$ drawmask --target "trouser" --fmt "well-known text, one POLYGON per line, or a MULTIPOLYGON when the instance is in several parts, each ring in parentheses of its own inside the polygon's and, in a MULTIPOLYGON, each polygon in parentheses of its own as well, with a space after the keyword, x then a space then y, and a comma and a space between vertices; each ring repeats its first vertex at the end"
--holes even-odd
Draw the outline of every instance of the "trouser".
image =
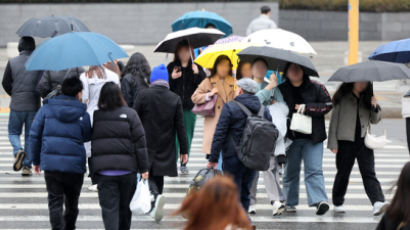
POLYGON ((407 118, 406 119, 406 127, 407 141, 409 152, 410 154, 410 117, 409 117, 407 118))
POLYGON ((68 173, 52 171, 45 171, 45 179, 48 195, 48 201, 49 215, 51 226, 53 230, 68 230, 75 229, 75 225, 79 210, 78 209, 78 202, 82 187, 84 178, 83 174, 68 173), (65 205, 65 211, 63 216, 63 202, 65 205))
POLYGON ((106 230, 129 230, 131 226, 132 213, 131 212, 129 206, 133 196, 136 190, 136 173, 130 173, 130 174, 119 176, 112 176, 96 175, 98 183, 98 191, 99 201, 102 211, 102 215, 104 226, 106 230))
POLYGON ((375 170, 374 152, 365 146, 363 138, 354 142, 344 141, 338 141, 338 152, 336 155, 336 162, 337 172, 333 187, 332 196, 333 204, 338 206, 344 204, 344 197, 346 193, 350 175, 356 159, 357 161, 364 185, 365 190, 372 204, 378 201, 384 202, 385 200, 380 184, 376 177, 375 170))
MULTIPOLYGON (((282 201, 286 200, 286 198, 284 194, 280 185, 279 169, 279 165, 278 165, 274 156, 272 156, 270 160, 270 165, 268 170, 261 172, 263 175, 265 188, 266 192, 267 192, 268 198, 271 202, 278 201, 282 201)), ((250 204, 254 206, 257 202, 256 194, 257 192, 257 183, 259 178, 259 174, 260 172, 257 172, 254 180, 253 181, 251 191, 251 200, 250 204)))
POLYGON ((149 186, 151 194, 155 196, 153 197, 156 197, 161 194, 163 193, 164 183, 164 176, 155 176, 151 174, 150 173, 149 180, 149 186))
POLYGON ((322 142, 314 144, 311 140, 305 139, 297 139, 292 143, 287 151, 287 163, 285 167, 285 171, 283 177, 283 189, 287 199, 286 204, 290 206, 296 206, 299 202, 299 189, 301 165, 302 159, 304 164, 304 169, 305 183, 308 199, 308 206, 314 206, 323 201, 328 201, 325 189, 322 166, 323 158, 323 144, 322 142))
MULTIPOLYGON (((183 112, 183 116, 184 124, 186 132, 188 144, 188 153, 187 153, 189 156, 195 128, 196 120, 196 115, 190 110, 184 110, 183 112)), ((180 152, 178 137, 176 137, 177 155, 178 153, 177 161, 179 160, 179 156, 180 152)))
POLYGON ((31 168, 32 160, 29 142, 29 134, 32 123, 36 114, 36 111, 23 112, 19 111, 15 111, 11 110, 9 117, 8 130, 8 134, 9 140, 13 148, 13 154, 15 157, 18 151, 23 149, 21 145, 20 135, 22 134, 22 130, 24 125, 25 141, 24 145, 24 149, 26 156, 23 162, 23 166, 26 166, 31 168))
POLYGON ((247 213, 249 208, 250 202, 250 191, 252 184, 254 178, 256 173, 255 171, 244 166, 243 164, 236 155, 229 157, 224 159, 222 164, 223 170, 225 175, 231 175, 238 188, 238 192, 240 201, 242 205, 247 213))

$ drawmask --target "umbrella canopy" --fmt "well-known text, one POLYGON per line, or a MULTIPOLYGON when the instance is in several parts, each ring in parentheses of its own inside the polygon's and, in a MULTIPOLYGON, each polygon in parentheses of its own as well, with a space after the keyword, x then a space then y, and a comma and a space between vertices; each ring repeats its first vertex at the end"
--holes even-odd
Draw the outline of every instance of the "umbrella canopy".
POLYGON ((72 17, 65 17, 48 16, 44 17, 38 18, 33 18, 28 20, 20 27, 16 33, 21 37, 26 36, 46 38, 48 37, 52 37, 66 33, 71 32, 89 32, 89 30, 79 19, 72 17))
POLYGON ((27 61, 25 65, 27 70, 50 70, 57 71, 76 67, 101 65, 108 62, 128 56, 125 51, 109 38, 101 34, 89 32, 71 32, 51 39, 46 41, 36 48, 27 61))
POLYGON ((219 39, 214 43, 217 44, 224 44, 234 42, 239 42, 244 41, 242 40, 246 37, 235 35, 230 35, 230 36, 223 38, 219 39))
POLYGON ((225 55, 229 57, 230 58, 233 65, 233 69, 236 69, 239 61, 239 57, 237 56, 237 52, 238 53, 244 49, 249 47, 253 45, 251 43, 239 42, 230 42, 232 43, 221 44, 217 44, 210 46, 203 51, 200 56, 199 56, 195 59, 195 63, 199 64, 200 65, 204 68, 213 68, 216 59, 221 55, 225 55))
POLYGON ((188 40, 189 44, 191 48, 196 48, 212 44, 224 35, 224 33, 216 29, 191 28, 182 30, 175 32, 169 33, 155 48, 154 52, 160 52, 171 53, 175 52, 177 46, 181 41, 188 40))
POLYGON ((195 27, 204 28, 211 23, 216 28, 221 31, 228 35, 232 34, 232 25, 224 18, 217 14, 213 12, 207 11, 201 10, 203 11, 192 11, 185 14, 176 20, 172 25, 172 31, 177 31, 185 29, 195 27))
POLYGON ((283 71, 287 63, 294 63, 300 65, 303 69, 305 74, 312 76, 319 76, 319 75, 311 61, 306 57, 302 56, 290 51, 274 48, 266 46, 262 46, 258 47, 253 46, 248 48, 247 48, 238 53, 240 60, 252 62, 258 58, 263 58, 268 64, 268 69, 275 70, 283 71))
POLYGON ((369 57, 369 59, 374 60, 388 61, 393 62, 402 63, 406 63, 410 62, 410 39, 402 39, 404 40, 393 41, 386 44, 384 44, 378 47, 369 57))
POLYGON ((354 82, 366 82, 383 81, 403 79, 410 79, 410 69, 403 64, 394 63, 382 61, 367 61, 356 64, 344 67, 337 70, 331 77, 328 81, 354 82))
POLYGON ((269 46, 275 48, 283 49, 295 52, 302 54, 315 55, 317 54, 313 48, 304 38, 297 34, 292 32, 281 29, 267 29, 265 30, 261 30, 251 34, 245 38, 245 42, 246 41, 254 43, 258 43, 262 45, 269 46))

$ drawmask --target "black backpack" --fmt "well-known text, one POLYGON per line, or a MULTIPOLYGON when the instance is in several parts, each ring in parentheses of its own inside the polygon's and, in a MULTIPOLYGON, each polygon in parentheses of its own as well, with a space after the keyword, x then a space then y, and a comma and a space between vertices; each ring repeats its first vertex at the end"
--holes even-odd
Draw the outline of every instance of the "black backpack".
MULTIPOLYGON (((259 171, 265 171, 269 169, 271 156, 274 155, 276 145, 276 141, 278 137, 279 133, 275 125, 271 122, 264 118, 265 107, 262 105, 260 110, 259 110, 258 114, 254 114, 245 106, 238 101, 234 101, 241 109, 247 116, 247 120, 239 146, 236 146, 236 150, 239 158, 242 163, 248 168, 259 171)), ((231 138, 235 146, 235 143, 232 137, 231 138)))

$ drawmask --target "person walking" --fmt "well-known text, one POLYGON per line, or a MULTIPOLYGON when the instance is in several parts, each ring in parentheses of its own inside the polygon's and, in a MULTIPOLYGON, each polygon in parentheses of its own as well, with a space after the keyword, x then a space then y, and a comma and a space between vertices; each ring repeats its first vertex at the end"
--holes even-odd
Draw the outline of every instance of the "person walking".
MULTIPOLYGON (((189 46, 188 41, 184 40, 177 46, 174 56, 174 61, 168 64, 167 68, 170 77, 169 78, 170 90, 180 96, 182 102, 183 108, 183 113, 184 123, 188 140, 188 155, 189 157, 192 140, 194 135, 194 131, 196 122, 196 115, 191 111, 194 105, 191 99, 193 94, 199 85, 205 77, 205 73, 201 67, 192 62, 191 57, 191 50, 189 46)), ((181 174, 186 175, 190 172, 189 171, 186 165, 181 163, 180 168, 181 174)), ((177 154, 179 151, 177 142, 177 144, 177 154)))
POLYGON ((173 215, 184 215, 188 220, 184 229, 185 230, 212 229, 213 230, 248 230, 253 229, 247 216, 241 205, 238 201, 239 199, 236 185, 231 178, 224 176, 216 176, 208 181, 201 190, 190 193, 184 200, 181 205, 181 206, 173 215))
POLYGON ((240 61, 237 68, 236 73, 236 80, 239 80, 243 78, 252 78, 252 66, 250 62, 244 61, 240 61))
POLYGON ((270 18, 271 10, 269 6, 262 6, 260 10, 260 14, 261 13, 259 17, 252 20, 247 29, 247 30, 246 34, 249 35, 257 31, 267 29, 276 29, 277 27, 276 23, 271 19, 270 18))
POLYGON ((287 80, 278 87, 289 109, 288 122, 288 128, 287 137, 293 142, 286 151, 287 161, 283 178, 283 189, 287 198, 286 203, 286 212, 296 212, 296 207, 299 202, 299 188, 301 164, 303 159, 304 164, 304 174, 309 206, 316 207, 316 215, 324 215, 329 209, 328 199, 326 193, 322 168, 323 158, 323 142, 326 138, 325 121, 324 115, 332 109, 332 103, 329 94, 324 86, 318 82, 310 80, 309 76, 305 74, 302 67, 293 63, 288 63, 285 68, 283 76, 287 80), (300 107, 305 107, 304 115, 312 117, 312 130, 311 134, 306 134, 291 130, 290 125, 294 115, 300 107))
POLYGON ((376 177, 375 168, 374 151, 366 146, 364 140, 366 134, 371 124, 377 124, 381 119, 381 109, 376 99, 373 94, 372 84, 367 82, 357 82, 355 83, 343 83, 336 92, 333 98, 334 109, 330 121, 328 147, 336 156, 336 163, 337 171, 332 192, 332 197, 335 212, 344 213, 345 209, 343 205, 344 201, 344 197, 346 193, 350 175, 356 159, 358 163, 366 192, 373 206, 373 212, 374 216, 382 214, 387 206, 380 184, 376 177))
MULTIPOLYGON (((98 103, 101 89, 105 83, 109 82, 113 82, 120 86, 120 80, 118 75, 104 66, 91 66, 88 71, 81 74, 79 79, 82 81, 84 88, 82 96, 82 100, 87 106, 87 112, 89 113, 92 125, 93 123, 93 119, 94 111, 98 109, 98 103)), ((91 177, 92 181, 92 185, 87 188, 91 191, 97 191, 97 182, 95 178, 91 177)), ((91 155, 91 142, 86 142, 85 146, 88 159, 91 155)))
POLYGON ((147 60, 143 54, 136 52, 129 59, 122 73, 121 84, 121 89, 125 100, 130 108, 133 108, 134 101, 138 94, 143 90, 149 87, 150 80, 151 68, 147 60))
POLYGON ((81 68, 75 68, 58 71, 44 71, 40 81, 37 86, 37 89, 43 99, 51 98, 52 97, 61 94, 61 85, 64 80, 64 79, 72 77, 77 77, 84 72, 84 69, 80 67, 81 68))
POLYGON ((24 65, 35 48, 35 40, 31 37, 22 37, 19 42, 18 46, 19 56, 16 57, 8 61, 3 76, 2 85, 6 93, 11 96, 9 122, 8 123, 8 137, 13 149, 14 160, 13 167, 13 171, 20 171, 23 167, 22 176, 32 176, 32 158, 29 153, 31 152, 29 142, 29 135, 31 126, 36 113, 41 105, 40 96, 36 90, 36 88, 41 76, 41 71, 27 71, 24 65), (22 133, 23 127, 24 125, 24 142, 24 149, 21 144, 20 137, 22 133))
MULTIPOLYGON (((218 121, 223 108, 224 104, 229 102, 233 100, 235 96, 235 80, 232 76, 232 65, 231 61, 228 56, 224 55, 220 55, 216 60, 210 77, 205 78, 198 87, 192 96, 193 103, 199 105, 211 101, 214 96, 217 97, 215 105, 215 114, 213 117, 209 116, 205 117, 204 124, 204 131, 203 138, 202 151, 206 154, 206 158, 208 158, 211 151, 212 141, 216 127, 218 121)), ((218 169, 221 169, 222 159, 221 155, 220 158, 218 169)))
POLYGON ((177 136, 180 149, 180 159, 184 165, 188 160, 188 144, 183 119, 182 99, 176 94, 169 90, 168 73, 166 66, 162 64, 153 69, 151 75, 151 87, 138 94, 134 108, 140 117, 145 131, 150 165, 149 166, 149 184, 152 196, 153 194, 151 215, 158 223, 163 217, 163 209, 165 200, 163 196, 164 180, 164 176, 169 176, 174 177, 178 176, 177 167, 176 136, 177 136))
POLYGON ((400 174, 397 184, 397 188, 394 196, 390 204, 387 208, 386 212, 380 222, 376 230, 410 230, 410 209, 409 211, 410 204, 410 200, 408 199, 408 195, 410 192, 410 162, 407 162, 403 168, 400 174))
POLYGON ((140 172, 143 179, 148 179, 148 158, 144 130, 141 122, 136 112, 127 106, 118 85, 112 82, 106 82, 102 88, 98 104, 99 109, 94 112, 93 128, 91 141, 92 149, 92 153, 89 164, 91 175, 95 177, 98 184, 98 192, 99 202, 102 209, 102 214, 104 225, 106 230, 129 230, 131 225, 131 219, 132 215, 129 206, 136 188, 137 177, 135 173, 140 172))
POLYGON ((71 230, 75 229, 76 220, 79 212, 78 205, 79 198, 86 170, 86 155, 83 143, 90 140, 91 134, 91 125, 89 116, 86 110, 86 105, 81 102, 82 92, 83 86, 78 77, 66 78, 62 84, 62 95, 57 96, 46 101, 44 105, 38 112, 31 127, 30 136, 31 154, 33 158, 34 172, 39 175, 43 169, 48 196, 48 205, 51 229, 56 230, 66 229, 71 230), (66 208, 63 215, 63 203, 66 208))
MULTIPOLYGON (((219 119, 213 139, 212 146, 212 150, 208 160, 207 168, 215 168, 218 163, 219 154, 222 150, 223 163, 222 168, 225 174, 231 175, 238 187, 238 191, 243 208, 248 211, 250 203, 250 190, 256 171, 246 167, 238 157, 236 147, 234 146, 239 146, 247 121, 247 115, 242 110, 237 103, 238 102, 244 106, 252 113, 257 114, 261 109, 261 105, 258 98, 254 94, 258 91, 258 87, 255 81, 246 78, 238 81, 237 83, 236 96, 233 102, 229 102, 225 104, 219 119), (235 144, 231 142, 235 140, 235 144)), ((268 110, 264 107, 264 118, 272 122, 272 119, 268 110)))

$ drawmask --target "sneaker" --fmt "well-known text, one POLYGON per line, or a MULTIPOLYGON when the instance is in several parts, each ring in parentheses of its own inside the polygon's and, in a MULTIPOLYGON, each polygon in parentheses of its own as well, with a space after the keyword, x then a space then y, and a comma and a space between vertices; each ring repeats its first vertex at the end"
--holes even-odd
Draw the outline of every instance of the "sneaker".
POLYGON ((375 202, 373 208, 373 215, 376 216, 383 214, 386 210, 388 206, 388 203, 386 202, 381 202, 377 201, 379 202, 375 202))
POLYGON ((334 212, 337 213, 345 213, 346 211, 344 205, 340 205, 338 206, 334 206, 334 212))
POLYGON ((22 164, 26 154, 25 153, 23 150, 19 150, 16 155, 15 158, 15 160, 13 166, 13 170, 16 171, 20 171, 22 168, 23 167, 22 164))
POLYGON ((23 176, 32 176, 32 171, 29 167, 25 166, 24 165, 22 172, 21 176, 22 175, 23 176))
POLYGON ((327 202, 324 201, 320 202, 317 206, 316 216, 317 215, 324 215, 329 209, 329 204, 327 202))
POLYGON ((253 215, 256 214, 256 206, 254 205, 250 205, 249 208, 248 213, 253 215))
POLYGON ((286 205, 285 207, 285 211, 288 213, 296 213, 296 208, 297 207, 293 206, 286 205))
POLYGON ((150 214, 153 219, 158 223, 162 220, 164 213, 165 197, 161 195, 156 196, 155 205, 153 209, 150 214))
POLYGON ((285 210, 285 206, 279 201, 274 201, 272 207, 273 205, 273 216, 278 216, 282 214, 285 210))
POLYGON ((96 184, 90 186, 89 185, 88 190, 94 192, 98 192, 98 185, 96 184))
POLYGON ((181 165, 180 167, 180 171, 181 175, 188 175, 189 173, 189 171, 186 165, 181 165))

